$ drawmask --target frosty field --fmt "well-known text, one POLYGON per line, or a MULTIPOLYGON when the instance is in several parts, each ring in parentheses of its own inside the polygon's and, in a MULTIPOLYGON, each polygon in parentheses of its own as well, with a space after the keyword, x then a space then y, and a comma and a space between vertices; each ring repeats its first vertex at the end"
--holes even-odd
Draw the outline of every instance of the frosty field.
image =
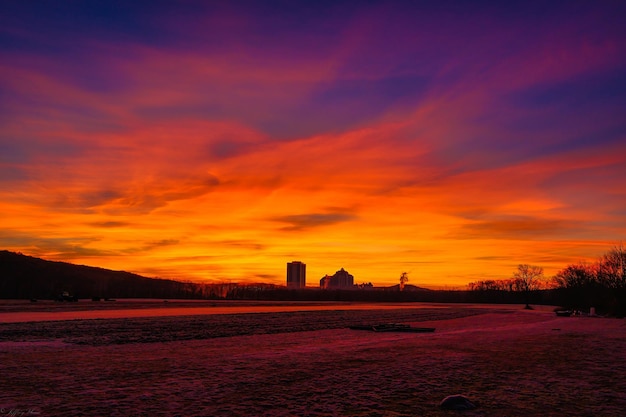
POLYGON ((188 315, 3 323, 3 314, 19 312, 19 308, 8 307, 0 313, 0 406, 2 415, 17 413, 46 416, 262 416, 530 416, 623 416, 626 409, 626 328, 625 320, 587 317, 556 317, 551 311, 525 311, 518 307, 444 306, 392 309, 347 309, 338 304, 337 309, 236 314, 194 315, 191 307, 188 315), (396 322, 437 328, 435 333, 379 333, 349 330, 348 324, 396 322), (478 409, 461 413, 442 410, 437 405, 446 395, 461 393, 478 403, 478 409))

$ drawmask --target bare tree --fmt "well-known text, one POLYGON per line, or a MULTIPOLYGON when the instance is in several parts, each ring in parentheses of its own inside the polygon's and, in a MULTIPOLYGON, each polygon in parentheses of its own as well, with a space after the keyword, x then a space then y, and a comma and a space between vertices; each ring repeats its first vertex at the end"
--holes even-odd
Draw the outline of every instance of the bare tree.
POLYGON ((539 289, 543 275, 543 268, 536 266, 525 264, 519 264, 517 270, 513 275, 515 290, 523 292, 525 296, 526 308, 530 310, 530 297, 532 292, 539 289))
POLYGON ((615 247, 604 255, 600 260, 598 266, 598 278, 601 283, 608 288, 617 289, 622 289, 626 288, 626 251, 622 243, 621 245, 615 247))
POLYGON ((577 263, 579 264, 569 265, 565 268, 561 270, 554 276, 553 281, 557 288, 586 288, 597 285, 597 268, 596 266, 583 263, 577 263))
POLYGON ((399 287, 400 291, 403 291, 405 285, 408 281, 408 273, 406 272, 402 272, 400 278, 400 285, 399 287))

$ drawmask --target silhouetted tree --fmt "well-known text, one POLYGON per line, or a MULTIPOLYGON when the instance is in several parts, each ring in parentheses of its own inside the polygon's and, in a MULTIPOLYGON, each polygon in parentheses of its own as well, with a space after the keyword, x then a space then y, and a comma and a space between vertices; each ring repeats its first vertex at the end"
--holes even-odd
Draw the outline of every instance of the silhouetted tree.
POLYGON ((541 280, 543 277, 543 268, 536 266, 525 264, 520 264, 513 276, 514 284, 514 289, 517 291, 523 292, 525 297, 526 308, 530 308, 530 297, 533 291, 535 291, 540 288, 541 280))
POLYGON ((626 251, 621 243, 609 251, 600 260, 598 266, 598 279, 600 283, 608 288, 617 289, 622 289, 626 288, 626 251))
POLYGON ((598 282, 609 291, 608 295, 608 308, 621 317, 626 315, 626 251, 621 243, 605 254, 600 260, 598 264, 598 282))
POLYGON ((562 288, 585 288, 594 286, 598 284, 597 279, 597 269, 595 266, 583 263, 569 265, 560 271, 554 276, 553 280, 556 286, 562 288))
POLYGON ((564 297, 564 304, 571 308, 579 309, 589 307, 596 304, 597 300, 602 298, 602 287, 598 281, 597 273, 598 269, 597 264, 593 265, 582 263, 570 265, 559 271, 552 279, 554 286, 560 290, 564 297))
POLYGON ((402 272, 400 278, 400 284, 399 288, 401 292, 404 288, 405 284, 409 281, 407 272, 402 272))

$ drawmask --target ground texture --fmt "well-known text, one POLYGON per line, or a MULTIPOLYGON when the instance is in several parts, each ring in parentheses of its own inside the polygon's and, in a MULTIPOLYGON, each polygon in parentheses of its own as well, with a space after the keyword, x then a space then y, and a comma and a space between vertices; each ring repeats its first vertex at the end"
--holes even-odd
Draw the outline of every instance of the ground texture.
POLYGON ((551 312, 466 307, 406 310, 327 311, 92 320, 0 324, 0 415, 18 412, 52 416, 444 416, 626 416, 626 324, 625 320, 583 317, 557 317, 551 312), (348 330, 347 324, 394 322, 436 327, 436 333, 380 333, 348 330), (476 410, 461 412, 441 410, 437 404, 449 394, 464 394, 479 405, 476 410))

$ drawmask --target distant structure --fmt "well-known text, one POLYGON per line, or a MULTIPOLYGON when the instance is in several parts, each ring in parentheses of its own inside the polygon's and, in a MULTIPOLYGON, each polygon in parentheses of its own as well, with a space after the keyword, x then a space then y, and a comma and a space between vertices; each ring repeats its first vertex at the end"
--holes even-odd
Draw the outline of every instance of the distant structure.
POLYGON ((325 289, 350 289, 354 288, 354 276, 350 274, 342 268, 331 276, 327 275, 323 277, 320 281, 320 288, 325 289))
POLYGON ((306 264, 299 261, 294 261, 287 264, 287 288, 305 288, 306 284, 306 264))

